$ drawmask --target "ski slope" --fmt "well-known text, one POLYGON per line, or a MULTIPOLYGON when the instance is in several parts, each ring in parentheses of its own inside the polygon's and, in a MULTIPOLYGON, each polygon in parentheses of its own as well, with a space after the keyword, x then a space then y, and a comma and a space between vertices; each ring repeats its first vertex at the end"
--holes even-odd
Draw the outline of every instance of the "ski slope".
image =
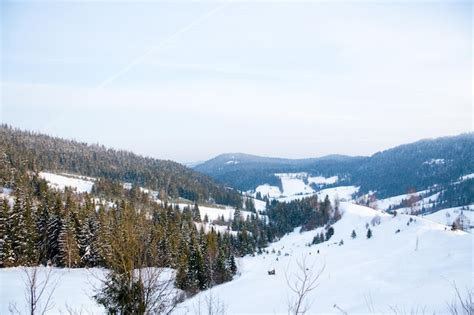
POLYGON ((454 296, 452 281, 460 288, 472 288, 473 279, 472 266, 472 235, 459 231, 452 231, 444 226, 421 217, 413 217, 406 215, 393 216, 364 207, 348 203, 340 203, 344 213, 342 219, 334 224, 335 233, 330 241, 308 247, 304 245, 310 243, 317 231, 299 233, 297 230, 268 247, 269 253, 253 257, 247 256, 238 260, 239 274, 234 281, 215 287, 210 291, 203 292, 179 305, 176 314, 192 314, 211 292, 213 299, 224 304, 228 314, 287 314, 288 301, 293 297, 287 286, 286 274, 291 283, 300 272, 296 262, 306 258, 307 265, 316 271, 325 267, 318 281, 319 286, 309 294, 308 299, 311 303, 308 313, 339 313, 334 305, 348 313, 393 313, 392 307, 407 312, 414 309, 423 309, 428 314, 443 314, 448 311, 447 304, 454 296), (374 236, 370 239, 366 239, 366 225, 376 216, 380 217, 380 225, 370 226, 374 236), (274 268, 277 273, 273 276, 269 276, 267 271, 274 268), (350 236, 353 229, 358 234, 354 240, 350 236), (344 240, 344 245, 338 246, 340 240, 344 240), (411 217, 415 220, 407 225, 411 217))

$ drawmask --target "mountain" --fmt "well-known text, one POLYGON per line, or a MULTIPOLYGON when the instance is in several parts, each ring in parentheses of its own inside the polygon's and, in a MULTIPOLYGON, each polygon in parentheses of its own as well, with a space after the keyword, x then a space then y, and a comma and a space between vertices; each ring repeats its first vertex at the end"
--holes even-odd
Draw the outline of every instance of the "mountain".
POLYGON ((115 150, 99 145, 90 145, 85 143, 57 138, 42 134, 24 131, 1 125, 0 130, 0 147, 7 159, 17 167, 38 172, 45 170, 56 172, 65 172, 129 183, 157 191, 174 198, 181 197, 195 201, 209 202, 212 198, 216 203, 237 206, 241 205, 242 201, 240 194, 236 191, 217 183, 206 175, 199 173, 176 162, 145 157, 123 150, 115 150))
POLYGON ((318 158, 298 159, 289 159, 262 157, 239 153, 223 154, 194 167, 195 170, 204 173, 225 184, 243 191, 254 190, 258 185, 267 184, 281 187, 281 179, 274 174, 279 173, 290 173, 305 172, 329 177, 335 174, 349 174, 355 170, 359 164, 367 158, 365 157, 353 157, 341 155, 330 155, 318 158))
POLYGON ((376 191, 379 198, 405 193, 411 189, 422 190, 434 185, 447 184, 454 182, 464 175, 474 173, 474 133, 466 133, 456 136, 422 140, 409 144, 401 145, 375 154, 368 157, 355 157, 339 155, 331 155, 319 158, 297 159, 288 159, 261 157, 239 153, 223 154, 194 167, 197 171, 202 172, 227 185, 244 191, 253 190, 260 185, 282 186, 281 178, 274 174, 283 173, 295 173, 302 172, 307 173, 307 177, 316 176, 328 177, 337 176, 338 180, 337 185, 352 185, 360 187, 359 194, 376 191))

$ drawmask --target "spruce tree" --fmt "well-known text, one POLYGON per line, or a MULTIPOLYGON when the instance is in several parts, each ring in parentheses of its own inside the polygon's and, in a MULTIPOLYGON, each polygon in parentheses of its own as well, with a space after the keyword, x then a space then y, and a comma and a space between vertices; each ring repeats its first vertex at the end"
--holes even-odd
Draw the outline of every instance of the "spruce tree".
POLYGON ((52 212, 49 217, 49 220, 47 228, 47 235, 48 261, 54 265, 60 264, 60 259, 59 255, 60 253, 59 240, 59 236, 61 232, 62 228, 62 203, 61 198, 57 195, 55 202, 54 208, 52 212))
POLYGON ((372 236, 372 232, 370 228, 367 230, 367 236, 366 234, 367 239, 370 239, 372 236))
POLYGON ((10 208, 7 200, 3 199, 1 203, 0 214, 0 267, 5 267, 5 261, 8 243, 7 230, 7 220, 10 210, 10 208))
POLYGON ((37 248, 38 238, 38 233, 36 223, 35 213, 33 210, 30 199, 27 197, 25 202, 24 215, 23 214, 24 222, 24 242, 22 248, 21 263, 25 265, 30 266, 37 265, 39 256, 38 247, 37 248))

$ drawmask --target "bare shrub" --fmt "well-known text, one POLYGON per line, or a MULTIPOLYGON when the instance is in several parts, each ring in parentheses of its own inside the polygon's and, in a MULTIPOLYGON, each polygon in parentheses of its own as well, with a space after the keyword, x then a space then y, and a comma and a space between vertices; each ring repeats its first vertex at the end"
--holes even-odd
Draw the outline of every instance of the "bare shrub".
POLYGON ((311 302, 307 300, 308 294, 319 286, 318 280, 325 268, 324 265, 319 271, 314 271, 314 266, 309 267, 307 264, 307 256, 305 256, 300 260, 296 261, 298 269, 297 268, 297 273, 290 276, 286 272, 285 274, 287 285, 290 290, 294 295, 293 299, 288 301, 288 313, 296 315, 306 313, 311 305, 311 302))

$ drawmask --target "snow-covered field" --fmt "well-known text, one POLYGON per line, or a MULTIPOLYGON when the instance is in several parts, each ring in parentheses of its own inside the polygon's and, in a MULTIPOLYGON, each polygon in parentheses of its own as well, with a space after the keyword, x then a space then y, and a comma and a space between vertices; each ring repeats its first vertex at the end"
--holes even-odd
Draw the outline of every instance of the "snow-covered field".
POLYGON ((267 185, 269 184, 263 184, 265 185, 260 185, 255 189, 255 193, 259 193, 263 196, 267 196, 270 198, 277 198, 281 196, 282 196, 282 192, 281 192, 279 187, 275 186, 267 185))
POLYGON ((332 203, 336 198, 342 201, 347 201, 352 200, 352 195, 357 192, 359 188, 355 186, 337 186, 339 187, 334 187, 321 190, 310 194, 300 195, 294 195, 287 197, 278 198, 277 200, 281 202, 287 202, 300 199, 311 196, 316 195, 318 196, 318 199, 323 200, 327 196, 332 203))
POLYGON ((277 173, 276 176, 280 178, 282 184, 283 192, 283 196, 290 196, 300 194, 307 194, 315 192, 309 185, 305 183, 304 179, 308 178, 307 177, 307 173, 277 173))
MULTIPOLYGON (((270 246, 266 255, 248 256, 237 260, 239 274, 233 281, 218 286, 209 291, 205 291, 178 305, 175 314, 194 314, 198 308, 205 309, 206 298, 211 292, 214 300, 224 304, 227 314, 287 314, 288 300, 294 298, 287 286, 287 277, 291 283, 301 273, 296 263, 306 257, 306 266, 316 272, 324 267, 318 282, 318 287, 308 295, 308 299, 311 303, 308 314, 323 313, 340 313, 333 305, 349 313, 393 313, 392 307, 406 313, 416 309, 423 310, 427 314, 446 314, 447 304, 454 298, 453 281, 461 290, 472 288, 474 279, 473 273, 472 234, 451 230, 445 226, 423 217, 414 217, 400 214, 395 217, 363 206, 342 202, 343 218, 333 225, 335 232, 331 240, 311 247, 306 246, 319 230, 300 233, 296 230, 270 246), (369 227, 373 232, 373 238, 366 239, 366 226, 376 216, 380 217, 381 224, 369 227), (268 275, 267 271, 274 268, 277 273, 273 276, 268 275), (358 236, 354 239, 350 237, 353 229, 358 236), (345 243, 341 246, 337 245, 341 240, 345 243), (407 225, 411 217, 414 221, 407 225)), ((53 298, 55 307, 51 314, 67 314, 67 307, 88 314, 100 314, 104 312, 92 298, 94 286, 98 285, 97 273, 101 273, 100 269, 55 269, 55 275, 61 278, 53 298)), ((21 268, 0 269, 1 292, 0 297, 0 314, 8 314, 8 304, 16 302, 18 307, 22 307, 24 302, 23 272, 21 268)))
POLYGON ((79 193, 90 192, 94 183, 94 178, 63 173, 61 174, 55 174, 47 172, 40 172, 39 176, 47 181, 50 187, 61 190, 64 190, 65 187, 70 187, 74 189, 79 193))
POLYGON ((320 176, 311 177, 311 176, 304 172, 299 173, 277 173, 274 175, 280 178, 282 185, 282 192, 279 187, 266 184, 256 187, 255 194, 259 192, 262 196, 267 196, 270 198, 279 199, 293 197, 293 196, 308 195, 312 194, 316 192, 311 186, 311 184, 324 185, 335 184, 338 180, 338 176, 333 176, 328 178, 320 176))
MULTIPOLYGON (((269 247, 270 253, 254 257, 247 256, 238 261, 240 276, 231 282, 213 288, 211 292, 214 300, 218 300, 226 306, 227 314, 287 314, 288 301, 294 297, 288 288, 286 277, 292 282, 300 273, 296 263, 306 257, 306 265, 317 271, 325 267, 318 281, 319 286, 307 296, 311 305, 308 313, 340 313, 334 305, 348 313, 393 313, 392 307, 406 314, 415 309, 422 310, 427 314, 444 314, 448 312, 447 305, 454 298, 453 281, 460 288, 472 288, 473 279, 472 260, 472 235, 458 231, 454 232, 442 225, 420 217, 413 217, 414 221, 407 225, 411 216, 406 215, 390 216, 365 207, 342 202, 341 207, 345 212, 342 219, 334 224, 335 234, 330 241, 309 247, 305 246, 315 235, 316 231, 300 233, 296 231, 286 236, 269 247), (377 214, 381 219, 381 225, 370 226, 374 236, 370 239, 366 238, 366 226, 377 214), (350 236, 352 229, 358 234, 354 240, 350 236), (267 271, 275 268, 276 275, 270 276, 267 271), (345 245, 337 246, 341 238, 345 245)), ((191 314, 210 292, 201 293, 178 306, 177 314, 191 314)))
MULTIPOLYGON (((38 271, 38 279, 43 282, 47 273, 51 270, 51 274, 48 289, 44 295, 49 295, 48 291, 53 287, 53 282, 58 284, 52 296, 52 302, 53 308, 46 314, 69 314, 68 309, 74 310, 78 313, 97 314, 104 314, 103 308, 95 303, 92 297, 95 291, 100 285, 100 280, 104 275, 103 270, 95 268, 91 269, 66 269, 40 267, 38 271)), ((10 314, 9 307, 15 304, 20 314, 26 314, 25 304, 26 274, 23 268, 10 268, 0 269, 0 314, 10 314)))
POLYGON ((450 225, 462 214, 469 220, 472 225, 474 225, 474 205, 464 207, 468 209, 462 210, 463 207, 457 207, 440 210, 434 213, 424 216, 424 217, 433 221, 441 224, 450 225))
MULTIPOLYGON (((45 303, 52 292, 51 296, 50 309, 44 314, 105 314, 105 309, 96 303, 93 297, 101 287, 102 282, 105 278, 106 270, 101 268, 91 268, 87 269, 81 268, 72 269, 64 268, 54 268, 41 266, 37 268, 38 290, 38 294, 43 287, 44 279, 49 279, 39 304, 39 308, 36 313, 40 313, 46 305, 45 303)), ((32 268, 17 267, 13 268, 0 269, 0 314, 10 314, 10 308, 15 307, 19 314, 27 314, 26 302, 25 297, 27 286, 27 272, 32 276, 32 268)), ((156 268, 141 269, 145 280, 149 274, 157 274, 159 281, 167 282, 174 280, 174 270, 167 268, 158 269, 156 268)), ((181 292, 172 285, 166 287, 164 292, 173 296, 181 292)))
MULTIPOLYGON (((235 208, 228 206, 218 206, 214 207, 200 205, 198 206, 201 218, 202 220, 206 214, 210 221, 217 220, 223 216, 226 221, 232 220, 235 212, 235 208)), ((255 213, 249 212, 251 211, 240 210, 241 216, 244 220, 245 219, 255 213)), ((186 207, 193 207, 193 205, 191 204, 179 203, 178 205, 182 211, 186 207)))
POLYGON ((312 183, 321 185, 322 184, 335 184, 338 180, 338 176, 333 176, 328 178, 321 176, 318 176, 314 177, 308 177, 308 183, 312 183))
MULTIPOLYGON (((429 209, 438 198, 440 193, 436 193, 429 195, 429 190, 424 190, 395 196, 383 199, 377 200, 375 202, 375 208, 382 210, 387 210, 391 207, 396 207, 400 205, 403 200, 408 200, 412 197, 421 198, 420 200, 413 204, 414 210, 421 210, 424 206, 424 208, 429 209)), ((401 208, 403 209, 397 209, 397 212, 403 212, 408 209, 401 208)))

